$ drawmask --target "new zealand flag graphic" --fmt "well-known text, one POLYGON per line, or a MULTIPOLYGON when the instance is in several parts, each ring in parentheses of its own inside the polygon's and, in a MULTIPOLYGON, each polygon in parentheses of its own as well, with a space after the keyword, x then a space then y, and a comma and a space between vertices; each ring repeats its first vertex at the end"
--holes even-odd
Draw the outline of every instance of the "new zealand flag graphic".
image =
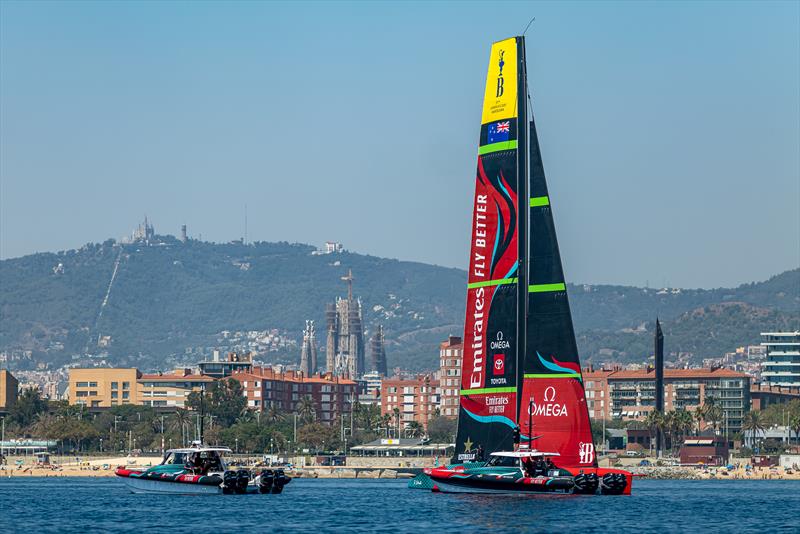
POLYGON ((510 121, 501 121, 489 125, 488 127, 487 144, 508 141, 510 133, 510 121))

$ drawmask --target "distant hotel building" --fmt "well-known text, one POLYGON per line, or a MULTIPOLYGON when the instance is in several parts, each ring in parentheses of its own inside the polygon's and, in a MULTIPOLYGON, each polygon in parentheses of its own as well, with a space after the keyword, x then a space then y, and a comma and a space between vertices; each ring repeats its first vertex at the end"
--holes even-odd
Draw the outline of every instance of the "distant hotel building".
POLYGON ((413 421, 418 422, 426 431, 429 420, 434 417, 436 411, 440 405, 440 391, 439 382, 430 375, 419 375, 413 378, 398 378, 384 379, 381 383, 381 414, 393 416, 391 424, 396 426, 398 422, 394 419, 396 411, 399 415, 401 428, 405 428, 413 421))
POLYGON ((776 332, 761 333, 764 339, 761 345, 766 347, 767 352, 766 361, 762 363, 762 378, 765 383, 770 386, 800 387, 800 331, 782 333, 776 332))
POLYGON ((325 423, 330 423, 339 415, 349 415, 353 404, 358 401, 357 383, 351 380, 328 375, 308 377, 299 372, 289 371, 279 373, 270 368, 254 367, 248 372, 235 373, 231 378, 240 382, 247 400, 247 407, 252 410, 267 411, 272 407, 283 412, 297 412, 301 401, 307 397, 313 401, 316 419, 325 423))
MULTIPOLYGON (((732 433, 740 431, 743 415, 750 409, 750 376, 724 368, 700 369, 664 369, 664 411, 685 409, 691 411, 705 404, 707 398, 712 398, 724 411, 719 425, 732 433)), ((583 373, 589 417, 599 420, 604 419, 643 420, 655 407, 655 371, 646 369, 631 371, 615 369, 611 370, 594 370, 588 367, 583 373)))
POLYGON ((463 356, 463 346, 461 337, 450 336, 447 341, 440 344, 440 388, 441 392, 440 409, 440 415, 447 417, 458 417, 459 401, 461 377, 461 367, 463 356))

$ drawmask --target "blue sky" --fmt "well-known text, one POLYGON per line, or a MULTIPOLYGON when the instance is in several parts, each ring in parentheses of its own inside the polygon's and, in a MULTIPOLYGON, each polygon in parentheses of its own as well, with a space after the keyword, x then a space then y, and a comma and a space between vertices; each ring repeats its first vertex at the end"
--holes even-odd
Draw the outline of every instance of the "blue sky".
POLYGON ((358 252, 465 268, 482 95, 490 42, 517 34, 536 16, 528 36, 528 67, 534 106, 568 281, 714 288, 760 279, 800 264, 800 9, 797 2, 553 3, 240 3, 8 2, 0 2, 0 257, 78 247, 87 242, 127 235, 146 213, 159 232, 176 234, 184 222, 192 236, 220 242, 242 237, 246 203, 250 240, 312 242, 335 240, 358 252))

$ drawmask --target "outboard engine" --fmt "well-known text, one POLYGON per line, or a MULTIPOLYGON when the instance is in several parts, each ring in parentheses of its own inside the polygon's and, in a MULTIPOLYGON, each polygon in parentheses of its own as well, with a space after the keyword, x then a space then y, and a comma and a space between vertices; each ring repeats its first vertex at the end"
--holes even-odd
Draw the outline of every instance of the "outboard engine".
POLYGON ((222 488, 224 494, 232 494, 236 492, 238 477, 238 473, 235 471, 229 471, 224 471, 223 476, 222 488))
POLYGON ((278 494, 282 492, 284 486, 290 482, 291 482, 291 478, 285 475, 284 471, 281 469, 276 469, 274 472, 274 476, 272 488, 272 494, 278 494))
POLYGON ((273 471, 268 469, 263 469, 258 478, 258 485, 259 493, 264 494, 271 493, 273 486, 274 479, 274 475, 273 471))
POLYGON ((243 494, 247 492, 247 487, 249 483, 250 479, 250 475, 249 471, 245 470, 237 471, 236 487, 235 491, 239 494, 243 494))
POLYGON ((573 492, 577 494, 596 494, 600 481, 598 477, 595 473, 584 474, 582 473, 575 476, 573 480, 574 482, 574 487, 573 492))
POLYGON ((625 475, 621 473, 608 473, 603 475, 600 486, 601 486, 601 493, 605 495, 619 495, 623 493, 627 485, 627 479, 625 475))

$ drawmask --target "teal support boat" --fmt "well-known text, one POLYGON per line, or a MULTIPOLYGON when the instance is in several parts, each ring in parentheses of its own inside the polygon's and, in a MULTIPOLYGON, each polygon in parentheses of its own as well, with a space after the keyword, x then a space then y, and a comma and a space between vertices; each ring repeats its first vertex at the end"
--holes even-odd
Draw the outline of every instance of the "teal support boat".
POLYGON ((232 452, 226 447, 208 447, 195 444, 191 447, 167 450, 160 464, 145 470, 118 467, 115 472, 133 493, 154 493, 211 495, 215 494, 280 493, 291 480, 281 469, 263 469, 257 472, 245 469, 229 470, 224 459, 224 454, 232 452))

